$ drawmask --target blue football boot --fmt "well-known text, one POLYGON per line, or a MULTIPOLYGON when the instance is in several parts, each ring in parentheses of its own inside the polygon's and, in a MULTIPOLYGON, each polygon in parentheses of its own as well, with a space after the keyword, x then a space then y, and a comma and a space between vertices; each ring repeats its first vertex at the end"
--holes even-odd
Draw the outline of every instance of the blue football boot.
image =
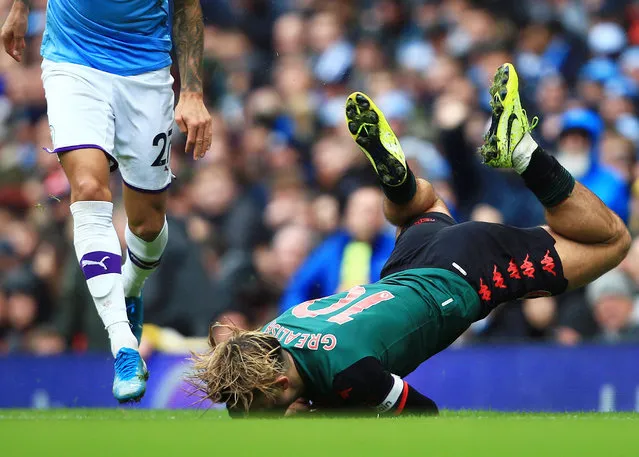
POLYGON ((113 395, 120 403, 133 402, 139 402, 144 395, 146 388, 146 382, 148 378, 148 371, 145 363, 137 350, 125 347, 119 350, 116 356, 114 364, 115 372, 113 387, 113 395))

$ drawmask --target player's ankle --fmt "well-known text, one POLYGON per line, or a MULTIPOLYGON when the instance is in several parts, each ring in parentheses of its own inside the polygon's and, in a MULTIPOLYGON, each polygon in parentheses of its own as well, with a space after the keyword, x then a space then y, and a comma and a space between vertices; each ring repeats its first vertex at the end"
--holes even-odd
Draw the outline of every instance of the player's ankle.
POLYGON ((513 152, 512 161, 514 170, 521 175, 527 169, 533 154, 538 147, 538 145, 527 131, 516 146, 513 152))
POLYGON ((134 274, 130 273, 128 268, 123 268, 123 282, 124 294, 126 298, 137 297, 141 297, 142 291, 147 278, 143 278, 141 281, 136 278, 134 274))
POLYGON ((137 340, 132 332, 128 320, 123 322, 117 322, 110 325, 107 328, 111 345, 111 350, 114 357, 116 356, 119 350, 125 347, 137 350, 138 346, 137 340))
POLYGON ((403 183, 397 186, 390 186, 382 184, 382 189, 386 197, 394 204, 403 205, 409 203, 414 197, 417 191, 417 184, 416 179, 410 168, 408 168, 406 178, 403 183))

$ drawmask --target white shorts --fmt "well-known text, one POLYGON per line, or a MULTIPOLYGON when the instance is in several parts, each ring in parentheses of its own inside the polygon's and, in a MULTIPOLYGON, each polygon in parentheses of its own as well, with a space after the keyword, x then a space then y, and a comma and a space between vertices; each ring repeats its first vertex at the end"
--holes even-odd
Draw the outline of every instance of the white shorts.
POLYGON ((102 150, 110 158, 112 171, 119 167, 123 182, 132 189, 145 192, 160 192, 169 187, 172 177, 169 158, 174 119, 174 94, 172 88, 173 81, 169 67, 135 76, 119 76, 81 65, 44 60, 42 64, 42 78, 46 95, 48 116, 54 149, 53 153, 60 153, 83 148, 94 148, 102 150))

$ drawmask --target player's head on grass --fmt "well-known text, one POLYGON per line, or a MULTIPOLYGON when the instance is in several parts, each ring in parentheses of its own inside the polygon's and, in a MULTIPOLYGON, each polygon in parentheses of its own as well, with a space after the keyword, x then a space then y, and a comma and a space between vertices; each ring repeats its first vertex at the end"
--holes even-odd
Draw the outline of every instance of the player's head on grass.
POLYGON ((208 399, 215 403, 226 403, 229 411, 246 413, 258 411, 275 410, 285 411, 300 395, 302 387, 301 380, 290 355, 283 350, 279 342, 274 336, 257 331, 249 331, 226 325, 216 324, 211 327, 209 338, 210 347, 206 352, 192 355, 193 371, 189 381, 204 399, 208 399), (224 327, 228 332, 228 338, 218 342, 213 335, 213 328, 224 327))

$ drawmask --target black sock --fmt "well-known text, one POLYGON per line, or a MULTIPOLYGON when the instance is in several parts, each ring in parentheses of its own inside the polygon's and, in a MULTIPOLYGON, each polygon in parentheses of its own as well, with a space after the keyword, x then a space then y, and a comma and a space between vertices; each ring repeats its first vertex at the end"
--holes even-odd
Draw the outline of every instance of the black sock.
POLYGON ((574 188, 575 180, 571 174, 552 156, 546 153, 541 147, 538 147, 533 153, 529 165, 521 175, 526 185, 536 196, 543 205, 548 208, 556 206, 568 198, 571 194, 574 188))
POLYGON ((407 170, 407 176, 404 182, 397 186, 390 186, 382 184, 382 189, 386 197, 392 202, 400 205, 405 204, 411 201, 415 195, 417 188, 416 179, 409 167, 407 170))

